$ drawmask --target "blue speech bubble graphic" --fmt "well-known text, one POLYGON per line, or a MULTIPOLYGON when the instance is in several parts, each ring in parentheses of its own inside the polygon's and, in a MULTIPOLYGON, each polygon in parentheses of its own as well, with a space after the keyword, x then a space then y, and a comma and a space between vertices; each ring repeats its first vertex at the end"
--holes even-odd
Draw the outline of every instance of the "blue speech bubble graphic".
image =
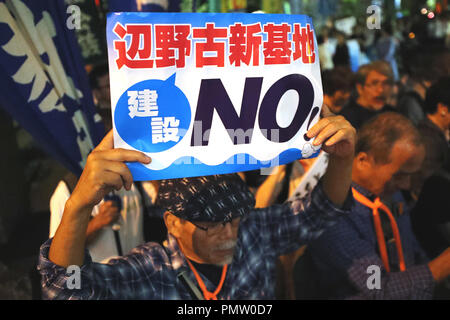
POLYGON ((174 74, 166 80, 147 80, 136 83, 125 91, 121 96, 116 106, 114 114, 114 121, 115 127, 119 135, 127 144, 140 151, 152 153, 162 152, 171 148, 180 142, 188 130, 191 120, 191 112, 188 100, 184 94, 175 84, 175 78, 176 74, 174 74))

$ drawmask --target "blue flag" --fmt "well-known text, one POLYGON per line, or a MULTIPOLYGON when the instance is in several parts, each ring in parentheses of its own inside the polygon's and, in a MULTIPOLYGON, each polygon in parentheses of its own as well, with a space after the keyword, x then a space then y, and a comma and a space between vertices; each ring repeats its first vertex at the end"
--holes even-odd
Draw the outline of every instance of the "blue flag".
POLYGON ((68 28, 66 6, 63 0, 0 0, 0 105, 41 144, 44 149, 75 174, 80 174, 84 166, 88 154, 100 141, 105 132, 101 119, 96 112, 83 62, 75 36, 74 31, 68 28))

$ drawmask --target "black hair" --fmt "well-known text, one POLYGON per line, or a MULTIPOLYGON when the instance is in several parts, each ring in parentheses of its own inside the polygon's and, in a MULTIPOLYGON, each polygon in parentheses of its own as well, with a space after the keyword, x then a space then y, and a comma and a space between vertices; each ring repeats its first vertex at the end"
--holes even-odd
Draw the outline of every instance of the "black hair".
POLYGON ((103 76, 109 74, 108 64, 101 64, 93 67, 93 68, 89 74, 89 82, 91 89, 97 89, 99 88, 98 79, 103 76))
POLYGON ((326 70, 322 72, 322 81, 324 93, 328 95, 333 95, 337 91, 342 90, 340 91, 348 92, 352 91, 354 84, 354 75, 349 67, 342 66, 338 66, 331 70, 326 70))
POLYGON ((317 37, 317 41, 319 45, 324 43, 324 36, 322 35, 318 35, 317 37))
POLYGON ((437 112, 437 107, 438 103, 442 103, 450 108, 450 77, 445 77, 440 79, 435 83, 427 90, 425 102, 425 112, 428 114, 433 114, 437 112))

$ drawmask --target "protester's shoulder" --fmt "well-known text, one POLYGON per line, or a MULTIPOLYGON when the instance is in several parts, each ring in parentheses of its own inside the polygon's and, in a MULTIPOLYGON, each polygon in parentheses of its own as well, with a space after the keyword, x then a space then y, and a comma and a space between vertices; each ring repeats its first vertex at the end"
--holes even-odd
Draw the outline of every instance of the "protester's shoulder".
POLYGON ((331 228, 326 228, 320 236, 315 240, 311 242, 308 246, 311 251, 327 249, 326 251, 332 248, 334 249, 338 248, 343 250, 345 248, 347 240, 357 240, 362 229, 365 224, 366 217, 358 216, 353 215, 353 211, 351 215, 344 216, 337 220, 335 224, 331 228))
POLYGON ((249 219, 260 219, 265 216, 268 215, 269 215, 273 212, 281 211, 284 206, 284 205, 277 204, 273 204, 273 205, 262 208, 253 208, 249 214, 250 215, 246 218, 249 219))
POLYGON ((126 255, 117 259, 111 259, 109 263, 125 262, 135 266, 139 265, 147 269, 149 265, 154 266, 151 268, 156 270, 160 268, 160 266, 167 265, 169 264, 169 252, 164 249, 160 244, 153 242, 148 242, 138 246, 134 248, 126 255))
POLYGON ((246 218, 246 221, 250 227, 253 224, 263 223, 266 224, 270 220, 276 219, 276 218, 286 214, 289 214, 291 211, 290 203, 286 203, 282 204, 276 204, 263 208, 254 208, 249 214, 246 218))
POLYGON ((325 229, 321 236, 309 244, 309 248, 312 252, 316 252, 317 249, 324 254, 329 254, 333 255, 337 253, 347 252, 350 247, 357 246, 361 241, 365 242, 371 234, 370 230, 373 228, 372 221, 372 214, 370 210, 354 200, 350 214, 340 217, 332 227, 325 229))
POLYGON ((333 229, 337 232, 341 232, 337 229, 343 228, 341 229, 350 228, 355 229, 359 229, 359 227, 371 222, 372 216, 371 209, 365 206, 353 198, 353 200, 349 204, 349 214, 344 215, 338 220, 336 224, 333 228, 329 228, 329 230, 333 229))
POLYGON ((161 244, 154 242, 147 242, 145 243, 140 245, 135 248, 130 252, 133 253, 137 253, 149 255, 166 255, 166 251, 165 250, 162 246, 161 244))

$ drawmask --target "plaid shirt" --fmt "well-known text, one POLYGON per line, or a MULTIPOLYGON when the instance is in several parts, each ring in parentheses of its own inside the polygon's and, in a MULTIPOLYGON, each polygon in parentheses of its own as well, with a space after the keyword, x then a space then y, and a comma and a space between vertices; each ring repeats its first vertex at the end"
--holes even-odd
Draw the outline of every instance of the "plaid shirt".
MULTIPOLYGON (((218 299, 274 299, 275 270, 276 260, 278 256, 294 250, 300 246, 318 237, 324 229, 334 224, 339 216, 348 214, 349 210, 336 208, 325 195, 320 184, 307 197, 293 202, 253 211, 240 224, 233 260, 229 267, 223 287, 218 295, 218 299)), ((188 276, 195 285, 197 282, 175 240, 170 234, 163 248, 157 243, 147 243, 136 248, 129 254, 121 258, 112 260, 107 264, 93 263, 86 251, 85 263, 81 268, 81 289, 67 289, 66 282, 71 274, 66 273, 66 269, 52 263, 48 258, 48 254, 52 238, 41 246, 38 269, 42 276, 43 297, 49 299, 192 299, 188 291, 176 277, 181 270, 187 270, 188 276)), ((214 291, 215 287, 208 279, 202 277, 209 291, 214 291)), ((353 199, 350 192, 344 208, 350 208, 353 199)))
MULTIPOLYGON (((416 239, 412 230, 408 208, 405 209, 403 214, 397 215, 396 219, 400 234, 406 267, 406 271, 398 272, 399 261, 394 241, 387 241, 387 248, 391 272, 387 273, 378 252, 378 248, 371 209, 356 201, 355 200, 351 213, 341 220, 334 227, 327 230, 316 240, 308 245, 308 254, 312 259, 315 270, 315 278, 320 297, 325 298, 383 299, 431 299, 434 287, 433 277, 427 265, 428 259, 416 239), (372 265, 379 266, 381 271, 381 289, 369 289, 367 283, 373 272, 368 273, 367 268, 372 265)), ((368 191, 357 185, 353 184, 357 191, 373 201, 374 197, 368 191)), ((396 193, 396 200, 403 200, 400 193, 396 193)))

